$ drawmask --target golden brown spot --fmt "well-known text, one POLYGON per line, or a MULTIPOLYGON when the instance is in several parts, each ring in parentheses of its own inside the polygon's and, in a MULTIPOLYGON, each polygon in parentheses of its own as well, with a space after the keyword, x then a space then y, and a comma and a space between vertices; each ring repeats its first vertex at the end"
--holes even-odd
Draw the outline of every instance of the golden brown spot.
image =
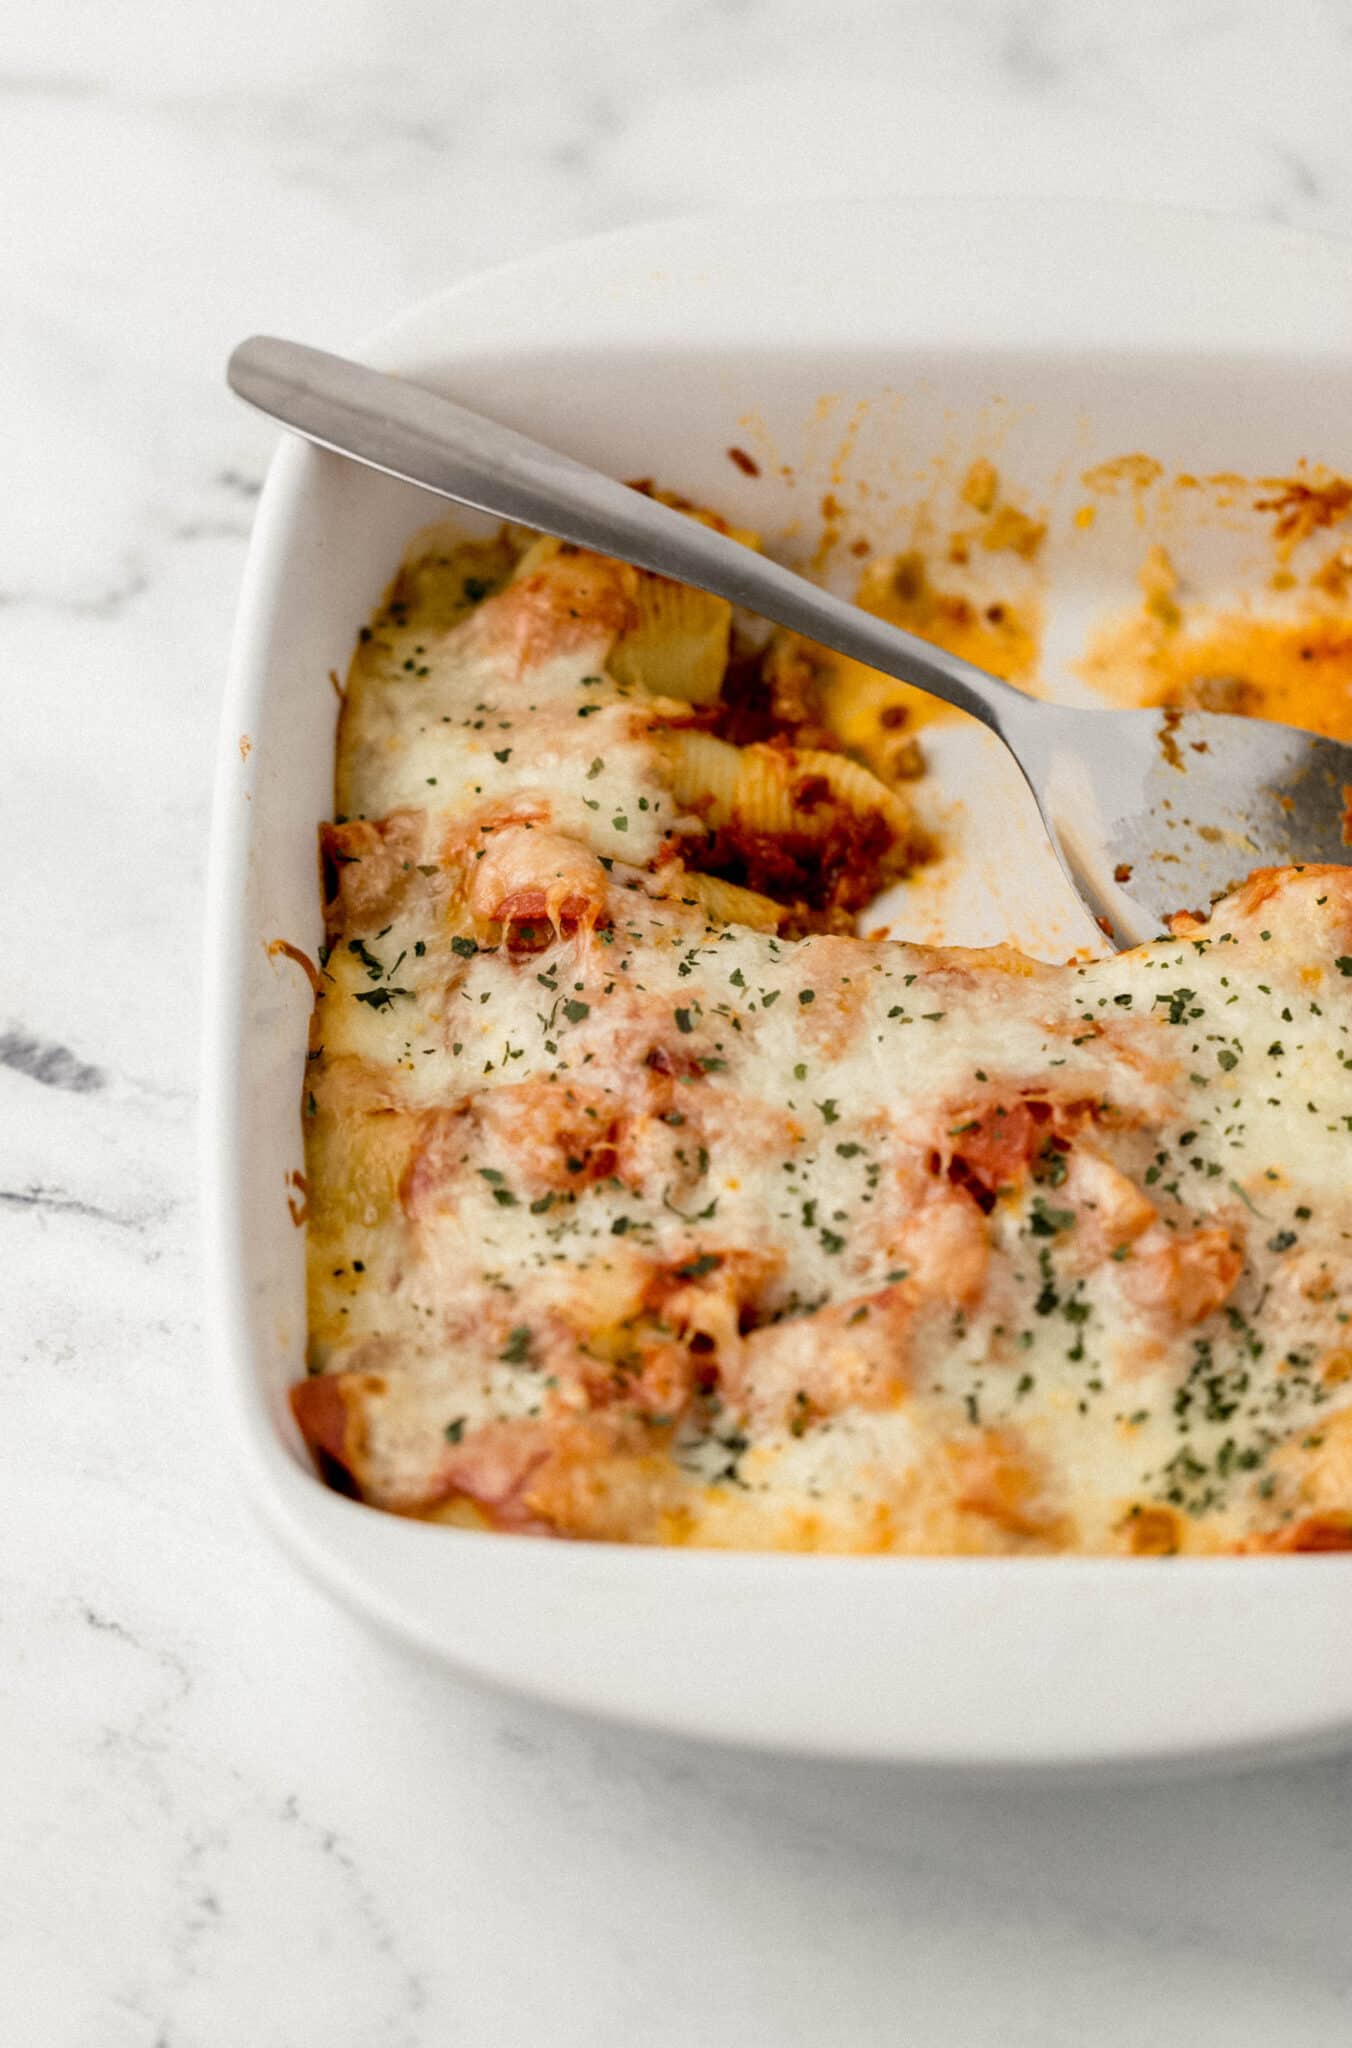
POLYGON ((1322 1370, 1322 1378, 1327 1385, 1341 1384, 1352 1378, 1352 1349, 1338 1349, 1328 1354, 1323 1363, 1322 1370))
POLYGON ((1086 488, 1114 495, 1123 484, 1134 490, 1143 490, 1157 481, 1163 473, 1162 465, 1155 459, 1140 453, 1131 453, 1109 459, 1083 472, 1081 479, 1086 488))
POLYGON ((1030 562, 1040 550, 1047 531, 1045 522, 1037 520, 1009 504, 1003 504, 991 515, 980 536, 982 548, 990 552, 1011 552, 1030 562))
POLYGON ((1284 1529, 1272 1532, 1255 1540, 1251 1547, 1256 1549, 1303 1554, 1352 1551, 1352 1514, 1317 1514, 1308 1516, 1284 1529))
POLYGON ((1174 1512, 1166 1507, 1138 1507, 1133 1508, 1118 1528, 1125 1545, 1132 1555, 1161 1556, 1176 1554, 1180 1547, 1180 1523, 1174 1512))
POLYGON ((316 997, 321 993, 322 985, 319 969, 307 953, 284 939, 273 939, 266 948, 269 957, 285 956, 300 967, 305 974, 316 997))
POLYGON ((962 501, 985 516, 994 510, 999 490, 999 476, 995 466, 985 458, 973 462, 966 475, 960 493, 962 501))
POLYGON ((1254 499, 1254 510, 1275 514, 1273 532, 1284 558, 1302 541, 1320 529, 1341 522, 1352 508, 1352 480, 1322 471, 1314 482, 1305 477, 1261 479, 1262 487, 1274 495, 1254 499))
POLYGON ((1182 614, 1176 601, 1179 584, 1178 574, 1166 550, 1158 543, 1149 549, 1138 574, 1138 579, 1147 613, 1168 630, 1176 629, 1181 623, 1182 614))
POLYGON ((1185 772, 1185 767, 1175 735, 1176 729, 1181 721, 1181 712, 1174 708, 1166 708, 1158 733, 1160 751, 1167 764, 1181 772, 1185 772))

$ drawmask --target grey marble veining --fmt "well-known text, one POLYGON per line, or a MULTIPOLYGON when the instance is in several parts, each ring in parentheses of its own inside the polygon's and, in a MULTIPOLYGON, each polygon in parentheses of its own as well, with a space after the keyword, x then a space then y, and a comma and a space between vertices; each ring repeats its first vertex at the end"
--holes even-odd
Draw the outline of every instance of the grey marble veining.
POLYGON ((1352 8, 1338 0, 910 0, 618 0, 477 10, 416 1, 114 7, 12 9, 0 51, 0 185, 7 203, 0 327, 6 489, 0 515, 0 668, 7 694, 5 939, 0 1001, 0 1254, 6 1283, 0 1448, 0 2035, 39 2048, 393 2048, 539 2041, 553 2048, 935 2043, 941 2048, 1132 2048, 1142 2042, 1331 2048, 1352 2039, 1352 1764, 1336 1762, 1163 1788, 980 1790, 712 1753, 593 1728, 463 1687, 372 1640, 283 1566, 238 1500, 205 1384, 196 1274, 193 1143, 200 908, 215 714, 245 541, 272 436, 225 395, 219 371, 232 341, 260 327, 340 346, 408 300, 475 268, 564 236, 709 204, 858 188, 1079 192, 1180 201, 1352 232, 1352 8))

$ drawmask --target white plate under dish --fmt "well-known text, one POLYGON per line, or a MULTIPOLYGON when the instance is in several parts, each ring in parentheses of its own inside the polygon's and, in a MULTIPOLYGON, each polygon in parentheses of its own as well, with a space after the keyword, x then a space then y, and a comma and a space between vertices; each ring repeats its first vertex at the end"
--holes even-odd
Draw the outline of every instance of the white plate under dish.
MULTIPOLYGON (((1352 1731, 1352 1561, 1331 1557, 1189 1561, 856 1559, 652 1550, 456 1531, 380 1514, 327 1490, 313 1477, 288 1414, 285 1388, 304 1370, 303 1236, 288 1217, 289 1177, 301 1167, 299 1108, 310 994, 299 971, 267 948, 279 936, 313 952, 321 938, 314 828, 330 808, 335 705, 331 684, 410 534, 438 512, 432 499, 293 441, 274 459, 253 536, 224 711, 210 886, 203 1135, 211 1327, 242 1478, 291 1554, 354 1610, 451 1665, 539 1697, 657 1729, 800 1753, 986 1770, 1151 1767, 1334 1744, 1352 1731)), ((1099 606, 1129 598, 1145 535, 1133 493, 1070 545, 1082 470, 1103 458, 1144 449, 1171 470, 1281 474, 1303 456, 1352 469, 1352 249, 1285 231, 1145 209, 931 200, 823 204, 655 226, 549 252, 447 291, 386 328, 366 355, 621 476, 649 475, 713 504, 803 560, 829 517, 844 527, 840 564, 852 537, 900 545, 918 499, 983 453, 1052 521, 1044 573, 1053 651, 1099 606), (753 454, 759 478, 728 461, 731 444, 753 454)), ((951 910, 960 937, 1020 936, 1049 954, 1084 932, 1011 792, 1006 807, 973 806, 994 869, 951 910)), ((1196 540, 1208 589, 1252 575, 1254 537, 1237 518, 1196 540)), ((939 780, 997 774, 950 733, 937 745, 939 780)))

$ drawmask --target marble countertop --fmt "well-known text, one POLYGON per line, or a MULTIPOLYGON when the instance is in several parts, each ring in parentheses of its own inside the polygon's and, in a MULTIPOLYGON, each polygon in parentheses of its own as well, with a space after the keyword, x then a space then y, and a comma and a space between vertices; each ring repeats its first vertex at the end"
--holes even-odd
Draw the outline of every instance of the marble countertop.
POLYGON ((1352 2038, 1352 1763, 1332 1762, 1170 1787, 982 1789, 703 1751, 597 1728, 468 1688, 378 1643, 284 1566, 237 1499, 205 1384, 195 1242, 193 1137, 200 907, 218 693, 252 509, 273 436, 225 394, 220 371, 231 342, 257 328, 340 346, 407 300, 472 269, 564 236, 674 211, 796 192, 1005 188, 1170 199, 1352 231, 1352 7, 1343 0, 910 0, 618 0, 477 10, 420 0, 269 6, 62 0, 10 13, 0 71, 6 228, 0 658, 8 688, 8 931, 0 1009, 0 1239, 8 1305, 0 1446, 0 1969, 7 2038, 35 2048, 390 2048, 539 2041, 556 2048, 927 2043, 943 2048, 1132 2048, 1142 2042, 1332 2048, 1352 2038))

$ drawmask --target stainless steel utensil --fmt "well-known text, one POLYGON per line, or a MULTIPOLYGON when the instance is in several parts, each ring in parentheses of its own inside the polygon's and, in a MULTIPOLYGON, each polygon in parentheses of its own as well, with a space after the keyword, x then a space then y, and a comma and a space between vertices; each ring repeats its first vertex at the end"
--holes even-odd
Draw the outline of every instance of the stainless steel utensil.
POLYGON ((233 351, 226 374, 237 395, 320 445, 461 503, 692 584, 939 697, 981 720, 1007 745, 1032 789, 1058 858, 1094 920, 1119 948, 1153 937, 1178 908, 1203 910, 1254 867, 1347 860, 1352 792, 1352 747, 1270 722, 1199 711, 1083 709, 1037 701, 951 654, 863 611, 697 521, 425 389, 342 358, 282 339, 255 336, 233 351))

